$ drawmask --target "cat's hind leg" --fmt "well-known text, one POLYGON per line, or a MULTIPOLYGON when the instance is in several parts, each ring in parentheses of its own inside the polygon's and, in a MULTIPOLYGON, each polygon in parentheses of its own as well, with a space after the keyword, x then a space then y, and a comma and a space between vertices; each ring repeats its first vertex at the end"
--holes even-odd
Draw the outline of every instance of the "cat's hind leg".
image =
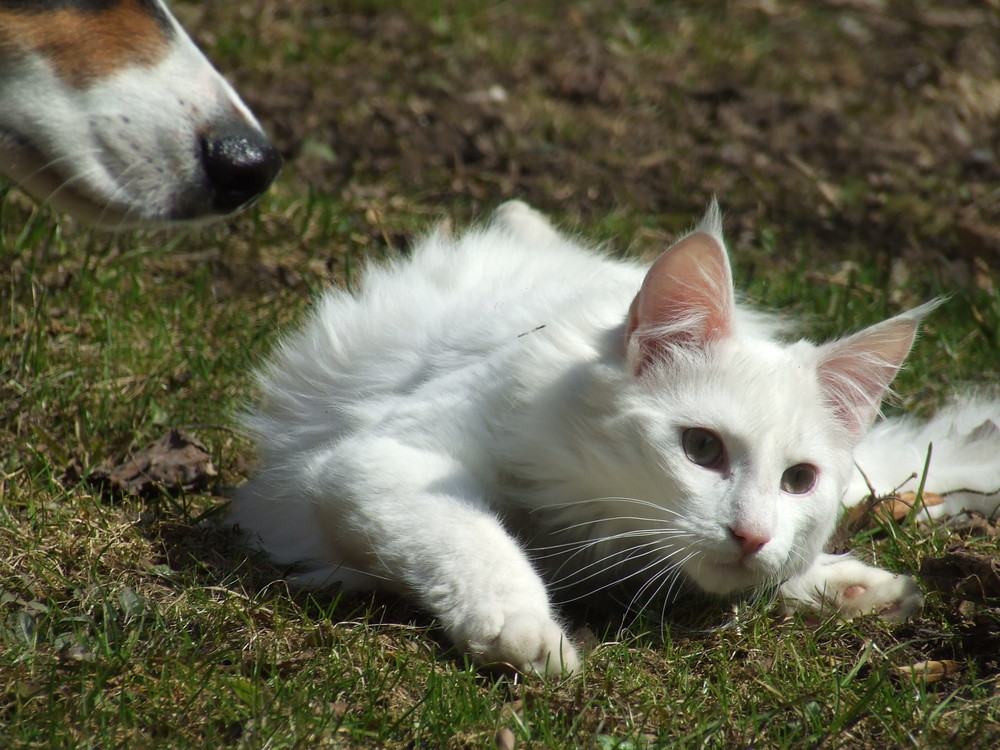
POLYGON ((779 590, 785 611, 803 610, 835 611, 846 620, 862 614, 875 613, 890 621, 903 621, 919 610, 923 600, 920 590, 909 576, 899 575, 867 565, 848 555, 821 554, 805 572, 783 584, 779 590))

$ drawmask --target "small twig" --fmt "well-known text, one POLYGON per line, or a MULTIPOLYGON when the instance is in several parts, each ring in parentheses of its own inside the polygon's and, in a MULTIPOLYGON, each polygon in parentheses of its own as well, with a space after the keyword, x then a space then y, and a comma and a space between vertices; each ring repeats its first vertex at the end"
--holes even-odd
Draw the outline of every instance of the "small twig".
POLYGON ((530 330, 521 333, 517 335, 517 338, 521 338, 526 336, 537 331, 545 328, 547 324, 541 324, 530 330))
POLYGON ((967 488, 960 488, 938 493, 943 497, 947 497, 956 494, 971 494, 981 496, 990 496, 1000 494, 1000 488, 990 491, 978 490, 967 488))

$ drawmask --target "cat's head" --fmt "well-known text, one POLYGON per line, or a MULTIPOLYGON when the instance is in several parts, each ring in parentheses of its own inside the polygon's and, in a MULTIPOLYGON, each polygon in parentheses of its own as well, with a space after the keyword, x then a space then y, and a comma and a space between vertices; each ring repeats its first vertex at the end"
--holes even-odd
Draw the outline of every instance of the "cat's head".
POLYGON ((923 308, 892 318, 846 338, 819 346, 803 341, 787 344, 763 334, 766 327, 735 305, 730 266, 721 236, 718 209, 713 205, 699 227, 655 260, 629 309, 625 330, 625 365, 631 380, 627 402, 628 421, 637 427, 637 443, 648 453, 635 473, 633 496, 662 505, 668 559, 703 589, 721 594, 787 578, 807 567, 832 532, 844 487, 853 468, 852 449, 874 421, 885 392, 911 347, 923 308))

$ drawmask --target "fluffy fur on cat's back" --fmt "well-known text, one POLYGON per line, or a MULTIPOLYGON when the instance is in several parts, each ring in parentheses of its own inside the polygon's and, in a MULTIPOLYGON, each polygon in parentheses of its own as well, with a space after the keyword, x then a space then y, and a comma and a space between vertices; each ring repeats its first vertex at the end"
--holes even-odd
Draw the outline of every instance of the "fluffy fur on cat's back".
POLYGON ((359 290, 325 293, 300 331, 286 338, 259 377, 262 401, 245 419, 258 438, 261 468, 233 502, 232 520, 279 563, 297 565, 291 578, 300 585, 391 589, 411 598, 434 615, 451 638, 480 662, 500 660, 543 674, 575 670, 580 661, 559 620, 553 602, 614 587, 624 589, 636 607, 690 585, 721 595, 780 583, 788 606, 833 606, 847 616, 871 609, 901 618, 920 605, 913 582, 844 557, 821 554, 854 471, 852 454, 876 415, 878 403, 912 344, 921 310, 907 313, 839 341, 818 346, 805 341, 781 343, 770 320, 737 307, 717 209, 713 205, 699 227, 650 265, 609 257, 565 238, 534 210, 516 201, 502 206, 490 224, 454 238, 440 231, 419 243, 410 257, 368 267, 359 290))

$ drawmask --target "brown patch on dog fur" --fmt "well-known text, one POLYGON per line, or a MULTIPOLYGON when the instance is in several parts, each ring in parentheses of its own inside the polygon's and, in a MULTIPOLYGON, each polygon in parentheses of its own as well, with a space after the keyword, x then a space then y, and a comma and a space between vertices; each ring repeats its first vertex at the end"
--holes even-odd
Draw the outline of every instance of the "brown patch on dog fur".
POLYGON ((126 67, 154 65, 161 60, 169 46, 170 41, 161 21, 134 0, 123 0, 99 12, 83 11, 71 8, 63 8, 44 12, 18 11, 0 8, 0 61, 14 59, 33 53, 45 57, 60 78, 75 88, 85 88, 98 80, 126 67))

